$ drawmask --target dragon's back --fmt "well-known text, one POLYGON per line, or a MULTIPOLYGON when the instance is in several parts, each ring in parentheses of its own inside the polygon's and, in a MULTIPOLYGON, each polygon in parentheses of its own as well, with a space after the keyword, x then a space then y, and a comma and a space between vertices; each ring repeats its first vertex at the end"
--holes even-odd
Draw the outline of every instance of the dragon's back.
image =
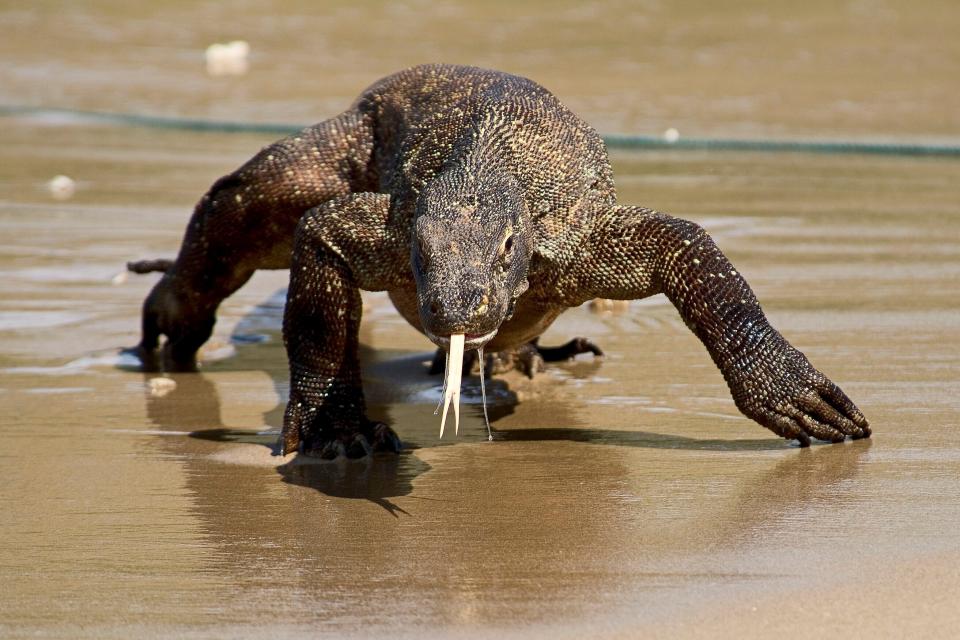
POLYGON ((549 91, 527 78, 496 71, 458 65, 421 65, 401 71, 376 82, 357 99, 356 107, 373 118, 377 142, 374 160, 381 190, 409 203, 423 185, 451 162, 473 163, 479 167, 492 165, 515 176, 524 187, 528 207, 534 219, 540 221, 541 235, 554 235, 576 226, 586 203, 615 203, 615 190, 605 147, 595 130, 569 110, 549 91))

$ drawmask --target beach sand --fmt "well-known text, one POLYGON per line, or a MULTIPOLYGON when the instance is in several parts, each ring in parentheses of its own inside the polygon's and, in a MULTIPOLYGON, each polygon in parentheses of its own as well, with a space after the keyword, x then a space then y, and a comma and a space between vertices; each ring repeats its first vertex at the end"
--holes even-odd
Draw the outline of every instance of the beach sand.
MULTIPOLYGON (((948 158, 670 151, 614 152, 612 157, 620 201, 650 206, 703 224, 753 286, 773 324, 855 400, 874 426, 873 439, 801 449, 740 416, 707 353, 663 297, 633 303, 621 313, 571 309, 542 339, 550 345, 580 334, 594 339, 608 355, 552 366, 533 382, 511 373, 489 387, 495 441, 486 442, 476 377, 464 381, 461 432, 438 439, 440 380, 425 373, 433 346, 398 317, 383 294, 365 294, 362 359, 371 417, 389 420, 408 446, 400 456, 328 464, 275 455, 288 381, 280 331, 286 272, 262 272, 225 304, 199 374, 141 374, 117 350, 138 341, 139 306, 157 276, 121 276, 126 260, 174 256, 192 205, 210 184, 275 138, 271 135, 152 130, 51 118, 3 117, 0 124, 0 630, 3 637, 295 637, 558 638, 947 637, 960 626, 960 247, 960 163, 948 158), (77 181, 72 199, 54 200, 46 183, 60 173, 77 181)), ((706 5, 627 12, 621 20, 600 20, 615 4, 533 9, 504 22, 459 6, 410 3, 380 10, 342 5, 294 20, 279 10, 254 9, 218 30, 214 5, 174 6, 161 15, 99 3, 61 12, 40 2, 34 10, 0 10, 3 22, 23 26, 0 49, 12 64, 0 69, 0 102, 226 119, 307 122, 333 115, 378 76, 409 63, 440 59, 501 67, 539 79, 602 131, 660 132, 809 138, 819 136, 948 141, 957 129, 956 42, 937 37, 959 20, 949 3, 926 3, 903 11, 859 3, 759 10, 736 18, 706 5), (206 78, 201 54, 208 43, 239 36, 251 42, 250 72, 242 78, 206 78), (176 23, 195 25, 160 43, 150 39, 176 23), (449 33, 466 16, 475 39, 449 33), (883 49, 899 36, 912 47, 883 49)))

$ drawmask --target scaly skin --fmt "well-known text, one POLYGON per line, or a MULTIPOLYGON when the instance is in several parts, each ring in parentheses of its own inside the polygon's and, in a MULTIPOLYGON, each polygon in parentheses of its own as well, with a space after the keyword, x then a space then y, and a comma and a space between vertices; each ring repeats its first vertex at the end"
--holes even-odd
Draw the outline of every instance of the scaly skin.
POLYGON ((723 373, 740 411, 777 434, 807 446, 812 438, 833 441, 870 436, 869 424, 857 407, 769 324, 749 286, 699 225, 642 208, 618 205, 605 148, 598 134, 535 82, 498 72, 450 65, 425 65, 403 71, 373 84, 344 114, 268 146, 234 173, 219 180, 195 208, 179 256, 145 301, 140 354, 148 366, 163 334, 168 338, 162 352, 167 367, 192 368, 196 351, 211 333, 218 305, 260 268, 292 268, 283 330, 292 376, 283 432, 284 451, 302 450, 325 457, 397 450, 401 443, 389 427, 366 419, 357 350, 361 306, 359 290, 387 291, 403 317, 443 348, 450 333, 467 333, 467 347, 528 354, 531 368, 546 354, 555 359, 591 349, 583 342, 552 351, 539 348, 535 341, 562 311, 592 298, 637 299, 664 292, 723 373))

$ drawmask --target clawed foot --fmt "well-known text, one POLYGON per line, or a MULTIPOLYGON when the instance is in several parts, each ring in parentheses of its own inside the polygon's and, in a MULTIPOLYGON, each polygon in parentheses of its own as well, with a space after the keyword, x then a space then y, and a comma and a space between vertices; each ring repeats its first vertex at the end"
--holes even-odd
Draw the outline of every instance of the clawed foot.
POLYGON ((378 453, 399 453, 402 447, 401 441, 393 429, 383 423, 372 423, 372 428, 367 430, 369 434, 362 432, 342 432, 330 435, 321 434, 318 438, 304 438, 302 453, 307 456, 328 460, 332 460, 342 457, 349 459, 360 459, 378 453))
MULTIPOLYGON (((154 287, 144 302, 142 312, 142 337, 139 346, 123 350, 140 358, 144 371, 165 371, 188 372, 197 370, 196 353, 211 336, 215 322, 215 310, 219 300, 201 296, 191 296, 184 293, 184 285, 175 283, 169 271, 154 287), (164 335, 166 340, 160 341, 164 335)), ((171 261, 159 260, 128 264, 128 268, 142 272, 170 269, 171 261)))
MULTIPOLYGON (((483 369, 487 376, 516 370, 533 379, 536 374, 544 371, 546 362, 556 362, 568 360, 583 353, 591 353, 595 356, 604 356, 602 350, 588 338, 578 337, 559 347, 540 347, 537 339, 516 348, 487 354, 483 369)), ((442 349, 437 349, 429 370, 430 375, 439 375, 444 373, 445 353, 442 349)), ((464 358, 463 375, 469 375, 480 368, 476 351, 466 353, 464 358)))
POLYGON ((811 365, 803 354, 777 335, 778 347, 766 352, 767 357, 760 362, 743 361, 735 364, 724 372, 738 408, 746 415, 782 437, 798 440, 802 447, 810 446, 811 438, 831 442, 842 442, 848 436, 854 439, 870 437, 872 432, 864 415, 839 387, 811 365))
POLYGON ((535 340, 511 350, 503 351, 490 354, 485 364, 485 374, 490 375, 500 374, 513 370, 519 371, 532 380, 539 373, 545 371, 545 360, 540 353, 535 340))
POLYGON ((357 459, 378 453, 399 453, 403 444, 395 431, 386 424, 361 418, 359 426, 344 425, 342 420, 334 420, 323 406, 314 411, 304 403, 291 399, 286 411, 281 439, 281 455, 299 452, 307 456, 330 460, 338 458, 357 459))

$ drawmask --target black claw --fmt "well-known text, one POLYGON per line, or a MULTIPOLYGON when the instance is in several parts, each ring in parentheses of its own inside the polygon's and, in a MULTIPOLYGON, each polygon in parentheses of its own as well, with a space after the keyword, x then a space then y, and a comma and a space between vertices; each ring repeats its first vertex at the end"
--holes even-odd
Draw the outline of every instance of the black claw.
POLYGON ((402 447, 402 443, 396 433, 388 425, 381 423, 373 423, 372 427, 366 428, 362 432, 324 432, 313 438, 306 437, 300 440, 300 453, 310 457, 320 458, 326 460, 334 460, 341 457, 352 460, 362 459, 377 453, 399 453, 402 447))
POLYGON ((382 423, 378 423, 373 430, 373 438, 371 443, 372 451, 376 453, 382 452, 387 453, 399 453, 402 448, 402 442, 394 431, 388 426, 382 423))
POLYGON ((533 379, 536 374, 545 370, 544 358, 536 351, 532 350, 518 355, 517 368, 529 378, 533 379))
POLYGON ((326 460, 333 460, 341 456, 346 454, 345 448, 342 442, 338 440, 333 440, 325 443, 319 448, 312 448, 305 451, 305 455, 309 457, 317 457, 326 460))
POLYGON ((352 459, 358 459, 366 457, 372 453, 372 448, 365 436, 361 434, 357 434, 346 448, 344 452, 347 458, 352 459))

